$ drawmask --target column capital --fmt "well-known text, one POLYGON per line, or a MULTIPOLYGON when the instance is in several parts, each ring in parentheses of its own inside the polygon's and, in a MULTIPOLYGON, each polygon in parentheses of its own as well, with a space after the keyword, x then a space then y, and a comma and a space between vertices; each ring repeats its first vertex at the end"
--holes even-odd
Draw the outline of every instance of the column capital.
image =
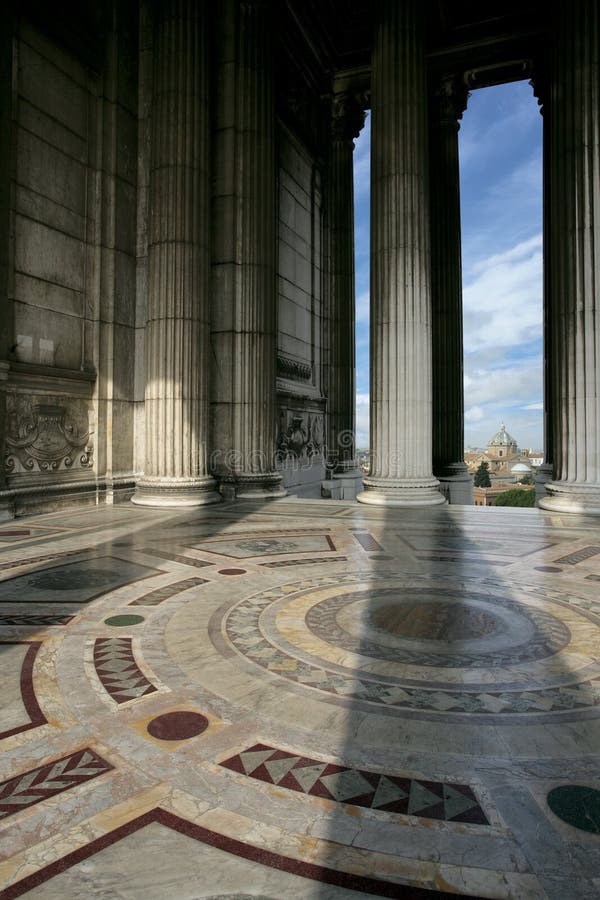
POLYGON ((458 131, 459 121, 466 108, 470 93, 462 75, 444 75, 433 83, 430 88, 431 124, 436 125, 445 125, 455 127, 458 131))
POLYGON ((334 93, 332 100, 332 136, 335 141, 352 142, 359 134, 364 124, 366 115, 366 99, 363 94, 351 92, 334 93))
POLYGON ((531 78, 529 83, 537 100, 541 115, 543 116, 547 110, 550 92, 550 77, 549 68, 546 60, 538 59, 533 61, 532 66, 531 78))

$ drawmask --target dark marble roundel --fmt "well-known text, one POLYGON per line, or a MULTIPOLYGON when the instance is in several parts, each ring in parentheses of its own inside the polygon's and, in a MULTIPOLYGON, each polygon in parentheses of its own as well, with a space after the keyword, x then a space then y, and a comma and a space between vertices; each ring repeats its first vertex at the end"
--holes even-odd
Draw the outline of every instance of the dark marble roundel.
POLYGON ((239 575, 246 574, 247 570, 239 568, 225 568, 217 571, 219 574, 231 576, 235 575, 239 575))
POLYGON ((104 623, 113 627, 125 627, 139 624, 144 621, 144 617, 139 615, 127 614, 119 615, 112 616, 104 620, 104 623))
POLYGON ((209 724, 208 719, 200 713, 183 710, 163 714, 151 720, 147 727, 148 734, 160 740, 175 741, 188 739, 198 735, 205 731, 209 724))
POLYGON ((600 790, 580 785, 564 785, 555 788, 548 793, 547 800, 548 804, 553 813, 563 821, 579 829, 595 834, 600 834, 600 790))
POLYGON ((422 604, 418 603, 412 604, 388 604, 382 605, 368 612, 369 623, 376 628, 399 637, 422 640, 461 641, 479 638, 492 633, 498 628, 498 622, 495 617, 476 607, 447 602, 438 602, 422 604))

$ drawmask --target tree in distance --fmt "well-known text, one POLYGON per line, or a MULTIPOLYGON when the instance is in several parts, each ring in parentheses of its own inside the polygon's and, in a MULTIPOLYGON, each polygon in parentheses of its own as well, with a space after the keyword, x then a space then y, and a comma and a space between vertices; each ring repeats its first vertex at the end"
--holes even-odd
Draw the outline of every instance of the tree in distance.
POLYGON ((530 473, 519 479, 519 483, 525 485, 534 485, 534 479, 532 475, 530 473))
POLYGON ((480 464, 474 475, 474 486, 479 487, 490 487, 491 483, 489 471, 489 466, 488 462, 484 460, 480 464))
POLYGON ((535 503, 535 489, 525 490, 521 490, 516 488, 505 491, 497 496, 494 503, 495 506, 522 507, 534 507, 535 503))

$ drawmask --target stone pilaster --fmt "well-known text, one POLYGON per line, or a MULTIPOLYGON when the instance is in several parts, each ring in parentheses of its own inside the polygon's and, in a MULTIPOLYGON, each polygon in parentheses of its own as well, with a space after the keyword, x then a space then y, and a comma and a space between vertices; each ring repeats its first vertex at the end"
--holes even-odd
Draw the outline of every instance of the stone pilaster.
POLYGON ((462 305, 461 238, 458 139, 459 121, 467 104, 468 90, 460 77, 447 77, 439 80, 430 93, 430 214, 432 325, 432 387, 433 472, 439 480, 442 492, 452 504, 473 505, 473 481, 464 462, 463 326, 462 305))
POLYGON ((550 163, 551 147, 549 92, 549 81, 547 67, 538 62, 534 66, 533 77, 531 83, 537 98, 543 120, 543 307, 543 367, 544 389, 543 431, 544 451, 544 462, 538 469, 535 478, 536 506, 546 495, 546 484, 553 478, 553 434, 552 419, 554 412, 552 378, 553 380, 554 360, 551 309, 551 276, 552 252, 550 243, 551 237, 551 167, 550 163))
POLYGON ((272 10, 270 0, 225 0, 220 17, 217 112, 215 142, 217 165, 214 199, 214 224, 217 235, 213 257, 213 279, 214 291, 212 328, 215 386, 213 407, 215 468, 223 493, 243 497, 276 497, 284 495, 281 474, 275 470, 276 432, 276 177, 274 95, 271 40, 272 10))
POLYGON ((146 464, 133 501, 144 506, 198 506, 221 499, 208 472, 208 370, 210 245, 209 96, 208 68, 209 36, 206 19, 207 6, 187 0, 166 0, 156 6, 151 134, 148 310, 145 341, 146 363, 145 411, 146 423, 146 464))
MULTIPOLYGON (((14 338, 13 303, 9 287, 10 253, 11 184, 13 171, 13 26, 13 16, 10 4, 0 14, 0 491, 4 488, 6 483, 5 462, 6 438, 6 395, 5 390, 8 374, 9 365, 7 361, 14 338)), ((4 502, 0 497, 0 518, 2 518, 4 502)))
POLYGON ((423 23, 418 0, 381 0, 375 25, 372 64, 371 268, 371 470, 357 499, 368 504, 426 506, 446 502, 432 473, 431 316, 427 165, 427 97, 423 23))
POLYGON ((329 282, 328 286, 329 356, 327 387, 328 412, 327 445, 328 464, 340 475, 356 470, 355 445, 355 302, 354 247, 353 143, 364 123, 365 114, 359 97, 348 94, 339 94, 334 97, 332 112, 332 131, 327 186, 326 212, 329 229, 329 282))
POLYGON ((600 10, 597 4, 574 0, 556 7, 550 95, 550 245, 551 251, 550 322, 552 337, 552 416, 554 479, 546 484, 547 496, 540 500, 540 507, 551 511, 600 514, 600 326, 598 304, 600 296, 600 252, 598 238, 600 226, 600 135, 598 128, 598 111, 600 107, 600 10))

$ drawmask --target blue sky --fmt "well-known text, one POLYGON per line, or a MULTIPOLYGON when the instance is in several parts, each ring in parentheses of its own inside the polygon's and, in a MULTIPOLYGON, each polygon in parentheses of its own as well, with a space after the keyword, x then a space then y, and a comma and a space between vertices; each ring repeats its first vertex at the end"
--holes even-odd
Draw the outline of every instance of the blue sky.
MULTIPOLYGON (((542 448, 542 120, 532 90, 526 81, 472 92, 459 134, 461 192, 465 373, 465 445, 484 446, 503 420, 521 447, 542 448)), ((355 218, 357 325, 357 446, 368 447, 369 349, 369 178, 370 122, 368 117, 355 148, 355 218)))

